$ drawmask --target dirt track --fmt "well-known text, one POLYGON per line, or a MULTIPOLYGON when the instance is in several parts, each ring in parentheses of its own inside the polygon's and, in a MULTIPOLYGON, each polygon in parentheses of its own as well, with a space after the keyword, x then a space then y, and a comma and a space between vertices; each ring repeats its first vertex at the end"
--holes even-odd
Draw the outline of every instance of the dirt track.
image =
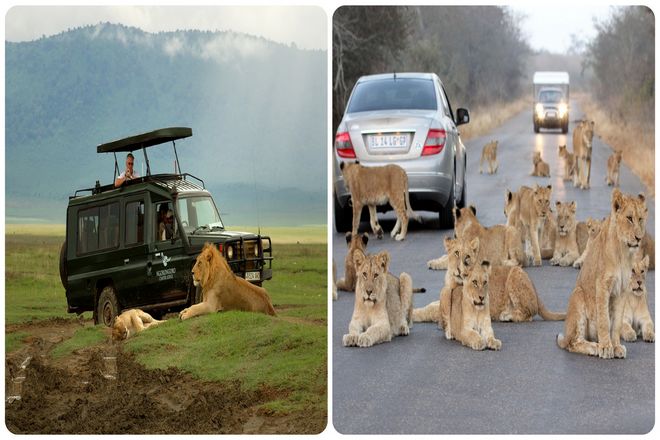
POLYGON ((53 433, 84 434, 163 434, 318 433, 324 429, 326 417, 323 412, 277 416, 265 413, 258 405, 282 397, 275 389, 243 390, 239 381, 220 383, 200 381, 177 369, 149 370, 136 362, 133 356, 108 342, 76 352, 66 359, 54 360, 48 354, 53 345, 68 337, 83 324, 75 321, 54 319, 38 325, 22 325, 15 329, 8 327, 7 332, 30 327, 29 347, 7 356, 5 378, 7 395, 11 394, 11 378, 19 374, 20 365, 29 355, 31 359, 25 371, 26 378, 22 385, 21 399, 5 404, 7 429, 16 434, 49 434, 53 433), (110 372, 103 356, 116 356, 116 379, 105 379, 102 374, 110 372))

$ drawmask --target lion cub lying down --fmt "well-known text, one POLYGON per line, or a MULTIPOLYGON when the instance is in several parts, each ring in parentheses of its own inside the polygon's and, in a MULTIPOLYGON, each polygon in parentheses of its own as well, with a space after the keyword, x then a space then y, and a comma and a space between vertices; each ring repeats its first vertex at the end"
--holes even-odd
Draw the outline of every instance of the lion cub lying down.
POLYGON ((159 324, 166 321, 157 320, 147 313, 139 309, 132 309, 125 311, 115 318, 112 329, 112 337, 113 341, 118 341, 128 339, 130 336, 140 332, 148 328, 159 324))
POLYGON ((220 311, 238 310, 256 312, 275 316, 275 312, 268 294, 265 289, 252 284, 244 279, 235 275, 225 259, 213 244, 206 243, 197 258, 192 270, 193 285, 202 287, 203 302, 191 306, 181 311, 179 317, 183 320, 202 315, 220 311))
POLYGON ((384 342, 390 341, 392 337, 400 335, 409 335, 409 329, 412 325, 412 278, 404 272, 397 278, 388 272, 390 256, 387 250, 375 255, 365 255, 361 250, 356 250, 353 255, 355 266, 359 275, 357 278, 354 311, 349 327, 349 333, 344 335, 342 341, 344 346, 368 347, 384 342))

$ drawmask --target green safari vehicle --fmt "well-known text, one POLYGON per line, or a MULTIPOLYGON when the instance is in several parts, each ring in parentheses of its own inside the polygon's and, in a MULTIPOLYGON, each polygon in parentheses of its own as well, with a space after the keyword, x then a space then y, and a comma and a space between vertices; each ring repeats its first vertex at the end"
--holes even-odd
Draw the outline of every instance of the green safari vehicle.
POLYGON ((110 326, 116 316, 126 309, 140 308, 156 316, 177 311, 201 301, 201 290, 193 285, 191 269, 204 244, 208 242, 217 246, 236 274, 257 285, 272 278, 272 251, 270 238, 259 234, 226 230, 212 197, 201 179, 189 174, 181 174, 175 141, 192 136, 192 129, 185 127, 169 127, 99 145, 97 153, 114 153, 116 178, 119 174, 117 154, 142 150, 147 175, 126 181, 120 186, 96 184, 93 188, 77 190, 69 199, 66 218, 66 237, 60 253, 60 276, 65 289, 69 313, 93 312, 94 323, 110 326), (152 175, 146 149, 168 142, 172 142, 178 173, 152 175))

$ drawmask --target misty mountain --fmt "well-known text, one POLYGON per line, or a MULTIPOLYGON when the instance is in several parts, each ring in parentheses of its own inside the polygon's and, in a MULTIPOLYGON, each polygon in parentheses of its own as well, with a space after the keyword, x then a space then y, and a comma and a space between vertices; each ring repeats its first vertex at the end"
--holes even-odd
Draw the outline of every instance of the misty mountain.
MULTIPOLYGON (((201 177, 223 211, 232 213, 228 223, 257 224, 241 212, 251 207, 266 224, 269 218, 281 223, 324 223, 326 219, 327 52, 304 50, 241 33, 189 31, 147 33, 135 28, 105 23, 72 30, 30 42, 5 43, 6 137, 6 179, 7 217, 35 217, 63 223, 67 197, 77 189, 92 187, 97 179, 104 184, 112 181, 114 162, 112 154, 96 154, 96 145, 166 126, 190 126, 194 137, 176 142, 182 171, 201 177)), ((174 159, 170 144, 148 150, 152 172, 172 172, 174 159)), ((136 152, 136 170, 145 167, 142 153, 136 152)), ((123 169, 124 155, 118 155, 119 166, 123 169)))

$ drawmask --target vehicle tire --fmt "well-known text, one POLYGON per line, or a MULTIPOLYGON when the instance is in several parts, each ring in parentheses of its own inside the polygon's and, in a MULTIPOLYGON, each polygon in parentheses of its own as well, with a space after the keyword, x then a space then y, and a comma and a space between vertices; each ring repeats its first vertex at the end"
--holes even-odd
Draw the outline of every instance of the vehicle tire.
POLYGON ((460 200, 456 205, 458 209, 465 207, 467 204, 466 197, 467 191, 466 187, 467 181, 466 183, 467 166, 466 164, 467 160, 465 159, 464 171, 463 176, 463 181, 460 200))
POLYGON ((455 178, 456 180, 455 168, 454 171, 453 182, 451 186, 450 192, 446 206, 440 210, 439 217, 439 229, 451 229, 454 227, 453 208, 456 207, 455 188, 455 178))
POLYGON ((101 324, 109 327, 113 325, 114 320, 118 315, 120 311, 119 305, 114 288, 111 286, 104 287, 99 296, 96 307, 96 311, 95 324, 101 324))
POLYGON ((567 120, 563 123, 562 124, 562 133, 565 134, 568 132, 568 120, 567 120))
POLYGON ((539 133, 540 132, 540 128, 539 123, 535 121, 534 124, 534 131, 535 133, 539 133))
POLYGON ((195 291, 191 305, 197 304, 202 302, 203 299, 202 288, 201 286, 195 286, 195 291))
POLYGON ((65 241, 62 245, 60 252, 59 265, 59 272, 62 284, 65 290, 67 289, 67 280, 66 261, 67 245, 65 241))
POLYGON ((337 232, 342 233, 346 232, 352 229, 352 209, 342 208, 338 201, 338 200, 335 194, 334 199, 334 217, 335 227, 337 232))

